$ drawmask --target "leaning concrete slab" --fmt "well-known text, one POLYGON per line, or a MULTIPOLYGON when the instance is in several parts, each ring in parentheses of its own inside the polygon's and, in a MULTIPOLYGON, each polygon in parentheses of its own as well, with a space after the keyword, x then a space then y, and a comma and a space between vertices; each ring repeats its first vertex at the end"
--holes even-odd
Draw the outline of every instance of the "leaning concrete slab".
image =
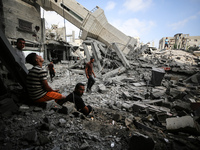
POLYGON ((97 64, 99 70, 101 70, 101 66, 100 61, 102 59, 100 53, 99 49, 96 42, 92 42, 91 44, 93 53, 95 57, 95 61, 97 64))
POLYGON ((116 43, 114 43, 112 44, 113 50, 114 48, 118 56, 121 60, 124 66, 129 68, 130 66, 129 62, 128 61, 125 57, 123 53, 118 47, 116 43))

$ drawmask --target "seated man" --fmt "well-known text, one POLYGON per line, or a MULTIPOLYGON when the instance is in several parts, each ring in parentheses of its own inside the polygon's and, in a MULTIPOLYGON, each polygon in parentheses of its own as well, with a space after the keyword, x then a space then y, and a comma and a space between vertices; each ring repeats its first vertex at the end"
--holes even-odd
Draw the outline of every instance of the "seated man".
POLYGON ((42 67, 44 60, 43 58, 35 53, 30 53, 26 58, 26 62, 32 64, 33 66, 33 68, 29 70, 26 81, 28 93, 33 102, 42 102, 51 100, 55 99, 56 103, 57 102, 62 99, 66 98, 67 97, 57 92, 60 90, 54 90, 48 85, 47 78, 47 71, 45 71, 42 67))
POLYGON ((85 90, 85 88, 84 84, 80 83, 79 83, 75 86, 75 90, 67 96, 65 100, 62 100, 58 102, 61 105, 66 102, 69 101, 75 104, 75 106, 77 110, 85 115, 87 115, 92 111, 92 107, 90 105, 86 106, 82 98, 81 97, 83 94, 85 90))

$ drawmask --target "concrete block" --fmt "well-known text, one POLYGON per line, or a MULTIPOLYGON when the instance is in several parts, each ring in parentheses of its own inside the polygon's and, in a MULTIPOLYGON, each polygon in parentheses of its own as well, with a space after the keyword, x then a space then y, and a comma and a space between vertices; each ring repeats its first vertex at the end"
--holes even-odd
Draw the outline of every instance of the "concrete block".
POLYGON ((122 91, 122 96, 126 99, 130 99, 131 97, 131 96, 128 91, 122 91))
POLYGON ((43 106, 47 109, 56 108, 60 109, 58 108, 62 108, 60 105, 55 102, 55 100, 52 100, 44 102, 44 105, 46 106, 43 106))
POLYGON ((104 84, 100 84, 98 86, 99 90, 100 91, 98 92, 105 93, 109 90, 107 90, 105 85, 104 84))
POLYGON ((140 103, 134 103, 132 107, 134 112, 138 112, 142 110, 148 109, 148 106, 145 105, 140 103))
POLYGON ((75 110, 75 104, 68 101, 63 104, 61 109, 59 109, 58 113, 59 111, 59 113, 68 114, 73 113, 75 110))
POLYGON ((177 132, 175 131, 179 132, 177 131, 186 132, 192 134, 198 134, 199 136, 200 132, 200 125, 190 116, 182 116, 184 117, 174 118, 176 117, 172 118, 167 118, 166 121, 167 125, 166 126, 167 130, 177 132))
POLYGON ((180 110, 184 110, 188 112, 190 112, 191 108, 190 107, 190 103, 185 102, 180 100, 177 100, 173 102, 173 108, 174 108, 179 111, 180 110))

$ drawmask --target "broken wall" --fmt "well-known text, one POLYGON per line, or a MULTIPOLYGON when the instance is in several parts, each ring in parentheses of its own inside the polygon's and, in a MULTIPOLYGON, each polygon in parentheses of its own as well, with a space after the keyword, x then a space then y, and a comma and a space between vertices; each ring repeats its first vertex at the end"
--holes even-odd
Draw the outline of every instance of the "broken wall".
MULTIPOLYGON (((32 43, 41 43, 39 42, 41 39, 41 23, 40 10, 40 6, 34 2, 29 1, 25 0, 24 1, 10 0, 2 0, 3 6, 3 10, 4 16, 2 16, 0 17, 4 19, 5 32, 6 38, 7 36, 10 40, 11 41, 15 42, 17 38, 21 37, 25 39, 27 42, 25 43, 32 42, 31 45, 26 45, 26 48, 25 46, 24 50, 28 49, 28 46, 33 47, 34 44, 32 43)), ((36 46, 36 50, 39 50, 38 46, 37 48, 36 46)))

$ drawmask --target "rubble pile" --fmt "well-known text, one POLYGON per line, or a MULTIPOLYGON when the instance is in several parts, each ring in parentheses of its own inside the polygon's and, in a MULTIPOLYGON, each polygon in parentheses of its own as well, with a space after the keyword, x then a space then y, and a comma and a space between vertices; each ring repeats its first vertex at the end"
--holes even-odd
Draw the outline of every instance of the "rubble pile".
MULTIPOLYGON (((124 149, 145 150, 178 150, 182 149, 189 150, 198 150, 200 146, 200 105, 199 101, 200 95, 200 77, 198 65, 199 58, 190 53, 180 50, 166 50, 160 51, 148 50, 148 54, 145 47, 142 52, 135 49, 125 57, 122 53, 106 49, 102 44, 96 43, 95 49, 93 46, 93 54, 96 55, 95 60, 94 69, 97 77, 91 93, 84 93, 83 98, 86 104, 90 104, 94 109, 92 113, 87 117, 73 110, 71 104, 64 109, 53 101, 46 102, 43 106, 36 106, 17 103, 19 110, 12 115, 8 114, 9 118, 2 117, 0 122, 1 126, 0 137, 1 149, 48 149, 52 150, 67 149, 73 150, 78 149, 86 149, 90 150, 95 149, 112 149, 119 150, 124 149)), ((87 60, 80 60, 75 65, 72 59, 71 61, 64 61, 59 64, 55 64, 56 76, 53 82, 49 82, 50 86, 55 89, 59 89, 62 94, 67 95, 74 90, 74 87, 78 82, 87 83, 84 71, 84 64, 87 60)), ((117 45, 112 46, 117 50, 117 45)))

